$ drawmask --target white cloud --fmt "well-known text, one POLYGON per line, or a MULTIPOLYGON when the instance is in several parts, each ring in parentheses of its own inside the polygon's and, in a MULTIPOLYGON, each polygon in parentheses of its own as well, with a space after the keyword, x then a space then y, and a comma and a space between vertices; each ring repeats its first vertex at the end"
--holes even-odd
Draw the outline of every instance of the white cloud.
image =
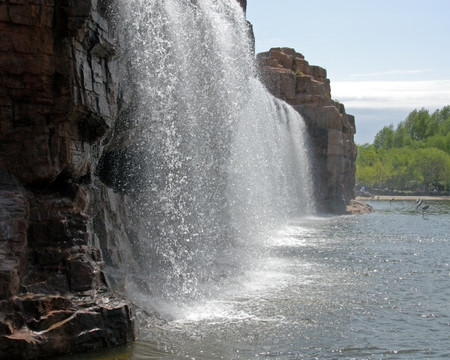
POLYGON ((344 104, 346 108, 371 109, 419 109, 423 107, 429 109, 438 109, 450 104, 450 80, 440 80, 436 81, 339 81, 331 83, 332 93, 333 98, 344 104))

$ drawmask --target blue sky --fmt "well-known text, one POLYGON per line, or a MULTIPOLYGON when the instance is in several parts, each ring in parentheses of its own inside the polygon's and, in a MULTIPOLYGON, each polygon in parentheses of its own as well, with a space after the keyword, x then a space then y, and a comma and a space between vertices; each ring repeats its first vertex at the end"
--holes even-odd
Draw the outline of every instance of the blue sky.
POLYGON ((345 105, 347 112, 356 116, 357 132, 355 139, 357 143, 372 142, 375 135, 383 126, 400 122, 414 109, 426 108, 432 111, 450 104, 450 0, 379 0, 375 1, 361 0, 248 0, 247 18, 254 26, 257 53, 266 51, 273 47, 290 47, 303 54, 310 64, 325 67, 331 82, 332 97, 345 105))

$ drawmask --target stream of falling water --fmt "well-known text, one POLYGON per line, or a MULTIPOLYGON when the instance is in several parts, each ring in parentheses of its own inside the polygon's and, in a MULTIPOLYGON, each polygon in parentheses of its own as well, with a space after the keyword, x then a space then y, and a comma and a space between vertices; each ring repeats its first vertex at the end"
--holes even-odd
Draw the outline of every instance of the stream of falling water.
POLYGON ((141 271, 138 275, 145 284, 147 291, 133 287, 129 288, 130 296, 143 307, 152 307, 170 317, 167 307, 174 308, 186 302, 213 297, 228 283, 231 276, 246 270, 258 258, 261 245, 283 224, 292 218, 311 213, 313 206, 311 193, 304 124, 300 116, 289 106, 271 96, 257 78, 245 14, 236 0, 134 0, 120 2, 120 42, 123 46, 122 60, 125 65, 122 83, 127 82, 131 100, 132 120, 138 130, 134 139, 145 159, 146 173, 137 206, 141 223, 139 248, 141 271))

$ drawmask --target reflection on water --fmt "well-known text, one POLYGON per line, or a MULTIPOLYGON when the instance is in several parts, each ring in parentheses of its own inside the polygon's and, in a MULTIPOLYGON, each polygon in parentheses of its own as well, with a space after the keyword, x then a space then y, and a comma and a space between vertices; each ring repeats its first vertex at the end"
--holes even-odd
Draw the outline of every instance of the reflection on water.
POLYGON ((266 245, 262 255, 248 270, 235 278, 212 300, 202 303, 187 304, 177 310, 177 318, 163 326, 142 328, 140 339, 132 345, 82 359, 247 359, 260 358, 283 359, 351 359, 433 359, 445 359, 450 357, 449 337, 450 329, 450 233, 449 220, 450 202, 426 202, 431 206, 423 217, 414 202, 399 201, 391 202, 375 201, 370 204, 377 210, 374 214, 355 216, 327 217, 311 217, 292 222, 279 231, 266 245))

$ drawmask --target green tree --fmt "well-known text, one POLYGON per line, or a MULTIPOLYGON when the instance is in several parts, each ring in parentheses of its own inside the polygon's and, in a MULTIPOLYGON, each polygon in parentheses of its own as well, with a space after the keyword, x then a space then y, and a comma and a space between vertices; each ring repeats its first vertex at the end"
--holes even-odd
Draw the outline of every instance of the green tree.
POLYGON ((356 181, 361 184, 364 184, 368 186, 376 186, 375 181, 376 175, 375 168, 372 166, 367 166, 361 167, 363 166, 357 166, 356 171, 356 181))
POLYGON ((414 164, 419 172, 423 180, 423 184, 427 189, 429 185, 436 183, 441 183, 447 185, 450 183, 450 155, 441 150, 434 148, 427 148, 423 149, 419 149, 417 157, 414 164))
POLYGON ((391 149, 385 153, 382 159, 383 164, 390 170, 388 179, 386 185, 391 188, 400 189, 407 189, 413 184, 419 181, 420 177, 414 165, 415 159, 417 155, 417 150, 407 147, 397 149, 391 149))
POLYGON ((375 171, 375 185, 378 187, 386 187, 388 183, 387 180, 389 180, 391 176, 392 170, 390 166, 379 161, 380 162, 375 163, 373 167, 375 171))
POLYGON ((415 110, 410 113, 405 121, 405 126, 409 133, 410 137, 414 140, 424 140, 427 136, 432 135, 432 131, 429 127, 431 118, 428 110, 422 108, 421 110, 415 110))
POLYGON ((395 129, 392 124, 384 127, 376 134, 373 144, 366 144, 358 147, 358 156, 356 162, 356 180, 366 185, 403 189, 412 188, 414 184, 421 184, 425 186, 438 183, 443 185, 450 186, 450 105, 430 114, 426 109, 412 111, 405 120, 400 122, 395 129))
POLYGON ((388 126, 386 126, 376 134, 373 144, 375 148, 380 149, 389 149, 393 147, 394 145, 394 139, 395 135, 393 123, 388 126))
POLYGON ((377 175, 377 170, 380 165, 380 157, 373 145, 366 144, 358 147, 358 153, 356 161, 356 182, 364 184, 370 186, 377 186, 377 179, 379 178, 377 175))
POLYGON ((405 122, 400 122, 397 126, 394 136, 394 147, 399 148, 406 146, 412 146, 413 141, 407 128, 404 123, 405 122))
POLYGON ((358 147, 358 153, 356 161, 356 164, 362 166, 362 167, 371 166, 378 161, 379 161, 379 156, 373 145, 365 144, 358 147))
POLYGON ((436 110, 432 115, 432 116, 438 124, 438 133, 442 135, 446 135, 446 134, 450 133, 450 105, 445 107, 440 110, 436 110))
POLYGON ((450 133, 446 135, 448 136, 438 135, 433 136, 427 138, 424 143, 424 148, 435 148, 439 149, 448 153, 450 153, 449 143, 450 137, 449 138, 450 133))

